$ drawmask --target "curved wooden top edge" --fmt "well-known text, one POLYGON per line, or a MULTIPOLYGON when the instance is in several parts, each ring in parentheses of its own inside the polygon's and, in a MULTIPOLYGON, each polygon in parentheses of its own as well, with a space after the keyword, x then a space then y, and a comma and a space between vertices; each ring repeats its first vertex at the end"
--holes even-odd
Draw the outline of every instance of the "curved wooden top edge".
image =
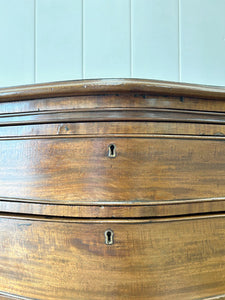
POLYGON ((163 81, 143 79, 91 79, 87 80, 64 81, 39 84, 26 85, 13 87, 3 88, 0 89, 0 102, 33 99, 49 98, 70 96, 111 94, 118 93, 145 93, 155 95, 186 97, 190 97, 208 99, 216 99, 225 100, 225 87, 212 86, 163 81))

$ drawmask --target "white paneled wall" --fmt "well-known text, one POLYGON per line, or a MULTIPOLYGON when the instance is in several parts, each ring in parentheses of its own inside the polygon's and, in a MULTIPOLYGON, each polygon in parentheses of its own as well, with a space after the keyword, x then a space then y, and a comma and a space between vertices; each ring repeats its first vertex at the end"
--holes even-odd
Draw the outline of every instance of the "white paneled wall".
POLYGON ((178 54, 179 34, 178 1, 176 0, 163 1, 155 0, 132 0, 132 58, 132 75, 135 77, 151 78, 178 81, 179 79, 179 52, 178 54))
POLYGON ((34 2, 29 0, 0 0, 0 86, 27 84, 34 82, 34 54, 35 50, 34 45, 34 2))
POLYGON ((130 63, 131 59, 130 54, 130 0, 83 0, 83 43, 84 76, 85 78, 108 77, 130 77, 130 63))
POLYGON ((36 13, 35 22, 36 26, 35 35, 36 41, 35 46, 36 50, 35 57, 35 77, 38 82, 64 80, 74 78, 82 78, 82 0, 36 0, 36 13))
POLYGON ((225 86, 225 0, 0 0, 0 87, 6 86, 53 81, 88 78, 102 78, 125 77, 157 79, 217 85, 225 86))
POLYGON ((207 83, 215 85, 221 85, 225 86, 225 0, 181 0, 180 15, 181 22, 180 25, 180 42, 181 64, 181 80, 190 82, 207 83))

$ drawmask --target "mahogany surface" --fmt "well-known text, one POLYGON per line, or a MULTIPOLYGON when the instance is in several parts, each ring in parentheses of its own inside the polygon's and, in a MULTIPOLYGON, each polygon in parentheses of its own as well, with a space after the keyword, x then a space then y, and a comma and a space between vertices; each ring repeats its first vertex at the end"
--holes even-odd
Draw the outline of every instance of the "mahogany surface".
POLYGON ((67 300, 72 299, 164 299, 200 299, 223 294, 225 277, 225 253, 224 248, 225 230, 225 214, 212 216, 139 220, 82 220, 49 219, 36 217, 28 218, 2 217, 0 223, 1 238, 5 242, 0 246, 1 260, 6 262, 1 265, 1 287, 3 291, 33 299, 63 299, 67 300), (113 229, 115 243, 110 246, 104 244, 104 230, 113 229))
POLYGON ((60 82, 0 89, 0 299, 41 299, 45 300, 114 299, 225 299, 225 92, 224 88, 135 79, 109 79, 60 82), (112 230, 112 244, 107 244, 107 230, 112 230))

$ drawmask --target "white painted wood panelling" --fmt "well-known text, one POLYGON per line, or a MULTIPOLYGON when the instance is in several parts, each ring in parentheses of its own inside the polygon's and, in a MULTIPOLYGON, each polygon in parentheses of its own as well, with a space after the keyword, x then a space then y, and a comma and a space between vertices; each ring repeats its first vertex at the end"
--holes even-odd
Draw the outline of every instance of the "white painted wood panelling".
POLYGON ((83 23, 84 29, 83 33, 84 45, 84 77, 88 78, 111 77, 130 77, 130 0, 83 0, 84 18, 83 23))
POLYGON ((36 82, 53 81, 82 78, 82 0, 36 0, 36 82))
POLYGON ((34 5, 33 0, 1 0, 0 3, 0 86, 7 86, 23 84, 34 83, 34 5))
POLYGON ((41 82, 93 78, 125 78, 133 77, 199 83, 225 86, 225 0, 0 0, 0 87, 41 82))
POLYGON ((178 81, 179 79, 179 55, 178 40, 179 34, 178 30, 179 26, 178 9, 178 0, 131 0, 132 6, 131 8, 132 16, 132 77, 138 77, 169 80, 178 81))
POLYGON ((190 82, 225 86, 225 0, 181 0, 181 8, 180 6, 181 13, 180 18, 181 22, 180 26, 181 32, 181 80, 185 82, 190 82))

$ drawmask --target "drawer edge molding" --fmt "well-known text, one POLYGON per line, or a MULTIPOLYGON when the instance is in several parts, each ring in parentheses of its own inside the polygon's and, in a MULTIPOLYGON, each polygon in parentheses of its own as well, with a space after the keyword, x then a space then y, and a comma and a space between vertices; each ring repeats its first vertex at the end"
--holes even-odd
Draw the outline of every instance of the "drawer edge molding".
POLYGON ((4 292, 0 291, 0 300, 37 300, 33 298, 29 298, 13 294, 11 294, 4 292))
POLYGON ((225 298, 225 294, 220 294, 222 295, 217 295, 210 297, 198 299, 199 300, 224 300, 225 298))
POLYGON ((5 199, 1 197, 0 200, 0 212, 8 213, 27 214, 36 215, 57 216, 81 218, 133 218, 160 217, 177 215, 179 216, 183 215, 202 214, 209 212, 213 213, 225 211, 225 198, 218 198, 184 200, 176 201, 178 200, 165 201, 161 201, 157 203, 152 201, 148 203, 139 203, 135 202, 131 203, 122 202, 112 203, 78 204, 49 202, 49 200, 42 203, 28 199, 5 199))
POLYGON ((129 108, 120 109, 118 108, 115 109, 109 109, 87 110, 81 111, 81 110, 66 112, 50 112, 20 113, 0 115, 0 125, 15 125, 38 124, 65 123, 90 122, 110 122, 114 121, 121 122, 127 121, 164 122, 190 123, 211 124, 225 124, 225 114, 217 112, 195 111, 167 109, 159 109, 135 108, 137 109, 129 108))

